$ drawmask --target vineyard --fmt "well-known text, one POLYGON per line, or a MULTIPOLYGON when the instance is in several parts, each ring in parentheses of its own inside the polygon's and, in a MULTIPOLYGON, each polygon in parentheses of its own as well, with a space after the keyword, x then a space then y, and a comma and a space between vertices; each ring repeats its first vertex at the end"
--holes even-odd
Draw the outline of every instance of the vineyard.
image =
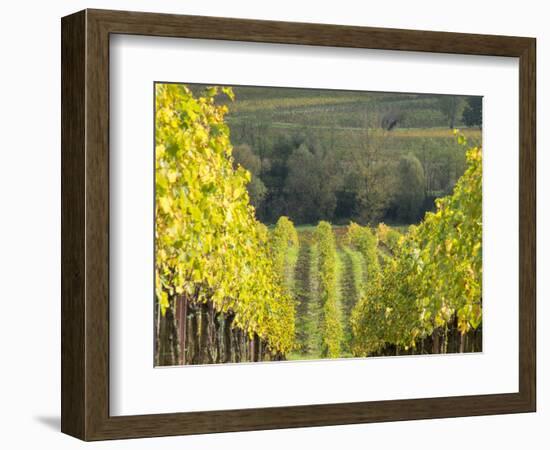
MULTIPOLYGON (((208 88, 199 97, 183 85, 158 84, 156 88, 156 174, 155 365, 180 365, 443 353, 481 352, 482 314, 481 285, 481 147, 468 145, 467 136, 456 132, 457 148, 464 148, 466 169, 449 194, 436 199, 434 210, 427 212, 416 225, 393 227, 381 223, 362 225, 352 221, 340 226, 323 219, 312 225, 296 225, 291 218, 281 215, 273 225, 265 225, 257 219, 248 189, 252 174, 233 159, 229 127, 225 119, 234 92, 230 89, 208 88)), ((254 101, 250 100, 240 108, 248 113, 254 110, 254 101)), ((322 100, 323 105, 336 103, 333 98, 322 100)))

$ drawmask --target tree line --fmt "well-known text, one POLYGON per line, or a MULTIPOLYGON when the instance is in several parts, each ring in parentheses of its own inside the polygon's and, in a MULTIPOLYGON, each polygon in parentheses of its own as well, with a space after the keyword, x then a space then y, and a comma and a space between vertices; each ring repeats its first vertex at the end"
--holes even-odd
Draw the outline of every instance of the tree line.
MULTIPOLYGON (((430 133, 430 127, 455 126, 481 127, 482 97, 450 95, 361 92, 306 89, 248 87, 234 87, 237 96, 234 102, 227 101, 230 108, 226 121, 230 126, 234 160, 253 174, 248 189, 259 221, 274 224, 280 216, 287 216, 297 224, 316 223, 320 220, 328 220, 338 225, 353 220, 361 224, 382 222, 391 223, 412 223, 418 221, 426 211, 434 210, 434 199, 449 194, 466 167, 464 151, 449 137, 430 133), (427 131, 416 135, 394 133, 400 127, 427 131)), ((199 93, 206 88, 201 85, 191 85, 192 91, 199 93)))
POLYGON ((265 136, 258 142, 253 133, 249 138, 253 145, 247 143, 236 145, 233 153, 235 165, 240 165, 250 171, 252 178, 248 188, 251 200, 256 209, 256 215, 263 223, 273 223, 281 216, 288 216, 297 224, 316 223, 320 220, 328 220, 336 224, 343 224, 353 220, 363 224, 380 222, 393 223, 415 223, 429 210, 433 210, 435 198, 448 194, 465 168, 465 152, 449 138, 420 138, 404 139, 385 129, 367 127, 353 133, 348 133, 347 146, 331 144, 330 133, 326 131, 283 132, 265 136))

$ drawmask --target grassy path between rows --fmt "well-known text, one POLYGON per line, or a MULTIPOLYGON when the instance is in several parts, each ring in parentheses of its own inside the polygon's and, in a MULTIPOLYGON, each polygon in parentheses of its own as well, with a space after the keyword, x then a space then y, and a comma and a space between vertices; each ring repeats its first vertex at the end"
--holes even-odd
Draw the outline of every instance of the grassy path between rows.
POLYGON ((360 297, 364 281, 365 274, 364 265, 364 259, 360 253, 346 246, 339 248, 339 256, 342 261, 342 274, 340 286, 341 288, 341 302, 343 321, 344 337, 345 335, 344 349, 349 351, 349 345, 351 341, 351 331, 349 319, 353 308, 360 297))
POLYGON ((321 321, 322 313, 322 308, 320 300, 318 266, 319 268, 318 253, 318 247, 314 243, 311 247, 310 274, 309 279, 309 290, 307 310, 305 321, 305 330, 307 342, 307 347, 306 358, 313 359, 318 359, 321 355, 321 348, 322 338, 319 325, 321 321))
POLYGON ((294 273, 294 296, 297 303, 296 312, 296 323, 297 333, 298 353, 303 353, 307 352, 307 341, 306 324, 307 320, 309 299, 310 279, 311 253, 311 244, 303 242, 300 246, 294 273))
MULTIPOLYGON (((286 356, 292 360, 321 359, 321 331, 322 309, 319 290, 318 255, 317 246, 313 239, 313 229, 306 229, 299 232, 300 245, 298 250, 293 250, 293 254, 289 256, 289 264, 287 276, 287 281, 296 301, 296 326, 297 350, 286 356)), ((344 332, 341 357, 351 356, 350 352, 351 330, 349 324, 349 317, 354 306, 359 299, 366 279, 365 261, 361 253, 340 242, 337 247, 336 262, 337 303, 344 332)))
POLYGON ((287 355, 288 359, 294 360, 317 359, 321 358, 321 337, 319 324, 321 319, 321 307, 319 297, 317 246, 308 239, 304 239, 300 241, 300 248, 295 268, 294 297, 297 303, 296 313, 297 349, 292 353, 287 355))

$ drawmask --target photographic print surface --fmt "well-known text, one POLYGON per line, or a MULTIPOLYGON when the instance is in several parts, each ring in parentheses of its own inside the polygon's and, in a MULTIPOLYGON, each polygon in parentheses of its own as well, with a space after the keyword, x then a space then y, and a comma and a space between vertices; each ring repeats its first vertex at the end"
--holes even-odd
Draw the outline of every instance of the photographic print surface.
POLYGON ((242 86, 218 86, 178 83, 155 83, 155 366, 160 366, 476 352, 482 352, 482 163, 481 159, 482 97, 432 94, 395 93, 242 86))

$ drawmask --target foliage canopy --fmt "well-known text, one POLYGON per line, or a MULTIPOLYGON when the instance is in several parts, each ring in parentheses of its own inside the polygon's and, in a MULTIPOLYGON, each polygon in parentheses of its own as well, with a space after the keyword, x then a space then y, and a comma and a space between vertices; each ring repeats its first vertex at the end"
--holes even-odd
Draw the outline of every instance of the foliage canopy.
MULTIPOLYGON (((215 99, 219 92, 219 88, 208 88, 198 99, 184 85, 156 84, 156 225, 155 234, 156 256, 156 294, 163 313, 173 306, 176 295, 185 295, 189 302, 200 303, 211 302, 217 311, 234 313, 233 325, 245 331, 251 336, 255 334, 266 340, 272 351, 284 353, 292 348, 294 341, 294 304, 278 280, 271 253, 267 228, 256 220, 247 190, 251 177, 249 172, 241 167, 234 168, 228 127, 223 119, 228 107, 215 104, 215 99)), ((223 88, 223 92, 229 97, 233 96, 231 89, 223 88)))

